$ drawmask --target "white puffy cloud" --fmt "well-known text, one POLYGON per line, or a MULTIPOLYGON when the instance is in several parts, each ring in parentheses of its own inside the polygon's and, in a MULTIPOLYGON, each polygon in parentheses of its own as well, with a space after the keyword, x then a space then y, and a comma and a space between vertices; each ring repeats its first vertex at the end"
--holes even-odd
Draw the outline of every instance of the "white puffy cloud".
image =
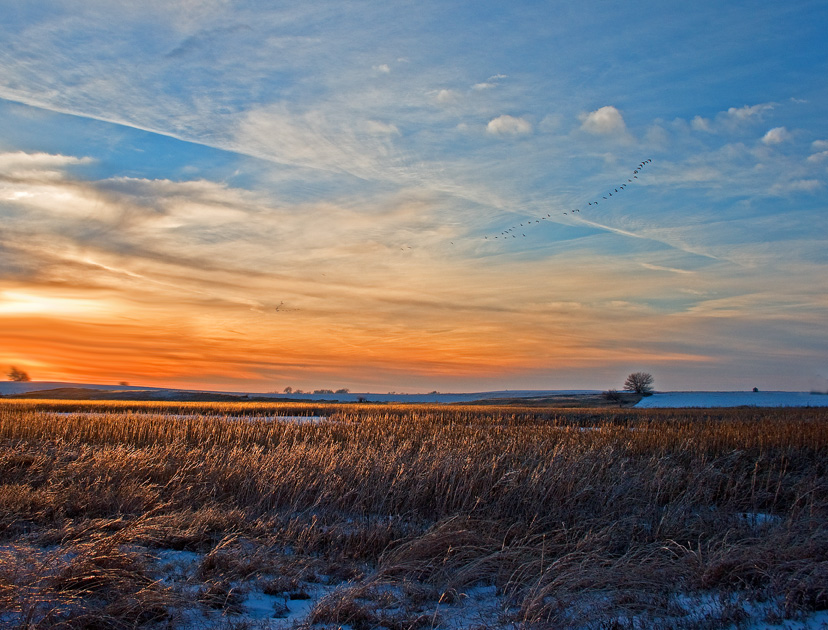
POLYGON ((372 67, 374 71, 385 74, 387 74, 391 72, 390 66, 387 64, 380 64, 372 67))
POLYGON ((828 140, 815 140, 812 144, 812 149, 815 151, 823 151, 828 150, 828 140))
POLYGON ((508 115, 502 115, 490 121, 487 125, 487 132, 491 134, 500 135, 514 135, 529 134, 532 130, 532 126, 530 122, 523 118, 518 118, 508 115))
POLYGON ((626 126, 620 111, 613 106, 604 106, 592 112, 582 114, 578 117, 581 121, 581 128, 586 131, 593 134, 620 134, 626 131, 626 126))
POLYGON ((791 136, 790 132, 783 126, 770 129, 763 137, 762 142, 767 145, 774 145, 782 143, 789 140, 791 136))

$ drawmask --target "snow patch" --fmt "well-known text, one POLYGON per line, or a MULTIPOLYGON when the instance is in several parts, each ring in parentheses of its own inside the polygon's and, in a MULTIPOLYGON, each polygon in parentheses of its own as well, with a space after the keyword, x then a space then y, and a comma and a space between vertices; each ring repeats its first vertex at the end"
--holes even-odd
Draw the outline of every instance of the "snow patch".
POLYGON ((700 392, 671 392, 657 393, 643 398, 634 407, 639 408, 673 408, 696 407, 700 408, 750 406, 761 407, 821 407, 828 406, 828 395, 799 392, 700 392))

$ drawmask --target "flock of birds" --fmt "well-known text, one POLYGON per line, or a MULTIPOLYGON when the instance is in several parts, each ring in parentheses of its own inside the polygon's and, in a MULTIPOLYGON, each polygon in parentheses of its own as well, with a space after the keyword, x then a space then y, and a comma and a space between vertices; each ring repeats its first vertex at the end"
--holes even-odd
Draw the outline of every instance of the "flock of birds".
MULTIPOLYGON (((498 239, 505 239, 522 237, 526 237, 526 229, 534 226, 544 220, 548 220, 552 219, 552 214, 548 213, 544 216, 528 219, 503 231, 498 235, 494 236, 491 240, 498 239)), ((587 206, 598 206, 601 201, 609 201, 613 196, 624 192, 626 188, 636 180, 638 176, 647 165, 653 161, 650 157, 638 164, 630 176, 627 181, 613 188, 613 190, 601 196, 600 201, 597 199, 588 202, 587 206)), ((562 211, 562 215, 571 215, 582 213, 579 208, 562 211)), ((489 235, 482 237, 486 240, 490 240, 489 235)))

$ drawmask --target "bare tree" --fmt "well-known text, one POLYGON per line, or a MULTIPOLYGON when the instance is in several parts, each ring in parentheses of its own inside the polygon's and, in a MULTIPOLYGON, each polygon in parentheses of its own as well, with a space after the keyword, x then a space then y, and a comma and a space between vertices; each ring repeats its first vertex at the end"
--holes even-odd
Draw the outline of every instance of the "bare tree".
POLYGON ((624 389, 628 391, 632 391, 638 394, 644 394, 644 395, 652 393, 653 389, 654 378, 651 374, 643 372, 637 372, 629 374, 624 384, 624 389))
POLYGON ((13 381, 22 382, 28 382, 31 380, 28 374, 24 371, 12 366, 8 372, 8 376, 9 380, 13 381))

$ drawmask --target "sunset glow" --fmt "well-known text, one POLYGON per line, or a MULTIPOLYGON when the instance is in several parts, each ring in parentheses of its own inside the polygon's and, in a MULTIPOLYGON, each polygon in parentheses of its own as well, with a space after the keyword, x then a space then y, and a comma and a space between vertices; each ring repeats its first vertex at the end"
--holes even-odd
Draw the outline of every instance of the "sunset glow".
POLYGON ((828 376, 828 81, 824 36, 828 15, 825 3, 684 4, 647 2, 633 7, 592 2, 565 9, 549 3, 312 3, 286 8, 263 2, 50 2, 4 6, 0 76, 0 366, 24 368, 34 379, 251 391, 348 387, 353 391, 619 388, 630 370, 652 371, 658 389, 825 389, 828 376))

